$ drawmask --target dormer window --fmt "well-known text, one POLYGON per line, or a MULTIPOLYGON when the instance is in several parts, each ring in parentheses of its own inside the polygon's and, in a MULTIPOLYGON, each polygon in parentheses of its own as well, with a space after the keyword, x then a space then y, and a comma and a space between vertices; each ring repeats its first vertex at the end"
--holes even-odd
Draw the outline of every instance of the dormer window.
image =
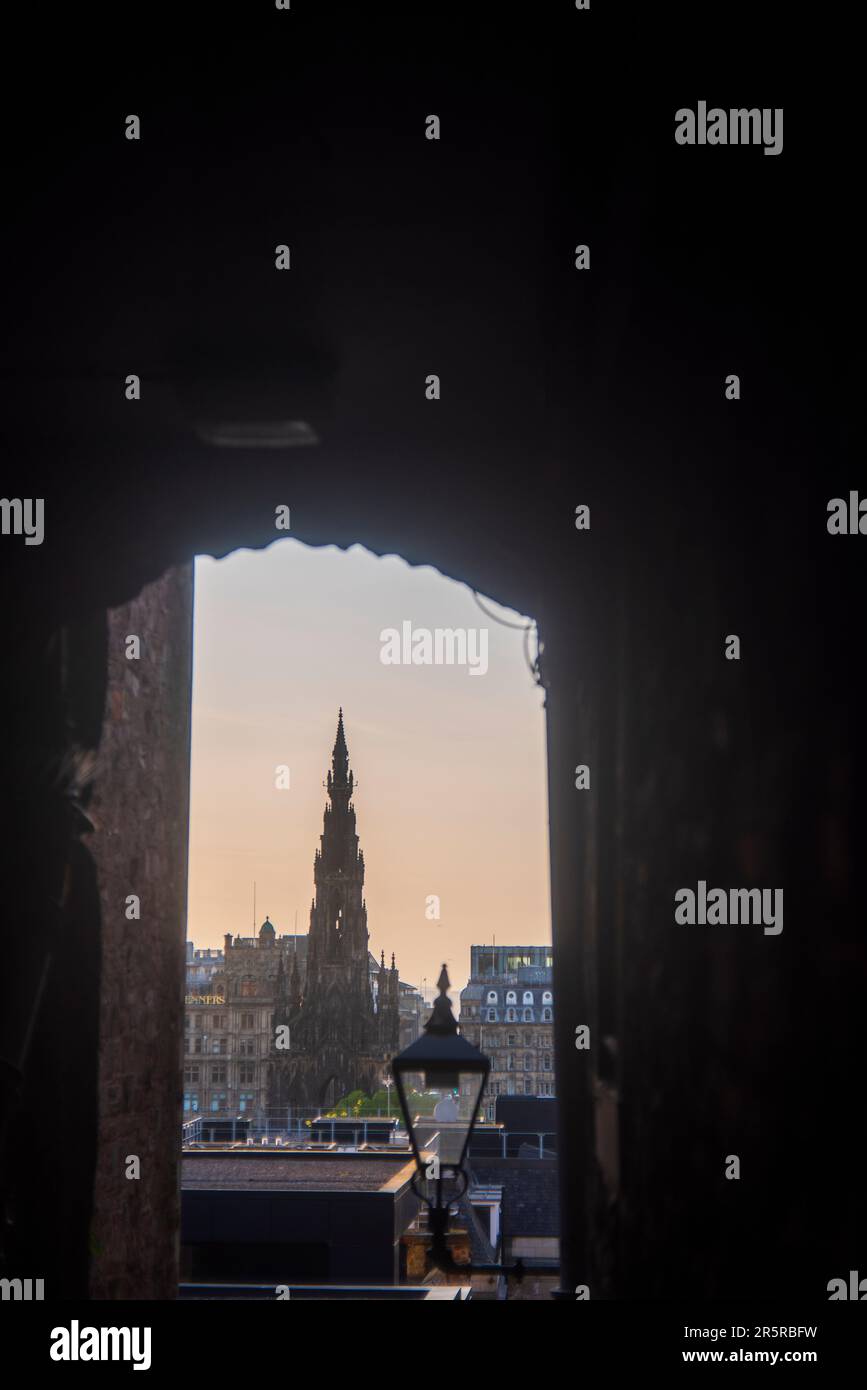
POLYGON ((493 990, 489 991, 487 996, 487 1000, 489 1004, 497 1004, 497 992, 493 990))
POLYGON ((515 991, 511 990, 506 993, 506 1004, 517 1004, 517 995, 515 991))
POLYGON ((534 1002, 532 991, 524 991, 523 996, 523 1004, 526 1006, 532 1006, 534 1002))

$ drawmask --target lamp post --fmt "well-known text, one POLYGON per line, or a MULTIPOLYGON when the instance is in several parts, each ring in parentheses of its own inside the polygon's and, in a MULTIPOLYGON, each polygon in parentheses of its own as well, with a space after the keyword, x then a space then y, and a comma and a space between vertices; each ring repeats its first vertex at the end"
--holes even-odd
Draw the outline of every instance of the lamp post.
POLYGON ((510 1267, 499 1265, 457 1265, 446 1243, 450 1205, 465 1193, 468 1183, 464 1161, 490 1069, 490 1060, 459 1033, 447 992, 450 981, 444 964, 437 983, 440 992, 423 1035, 392 1060, 392 1073, 416 1165, 412 1181, 414 1192, 427 1205, 432 1236, 431 1258, 440 1268, 450 1271, 524 1274, 521 1261, 510 1267), (436 1097, 432 1114, 415 1114, 411 1096, 417 1093, 436 1097))

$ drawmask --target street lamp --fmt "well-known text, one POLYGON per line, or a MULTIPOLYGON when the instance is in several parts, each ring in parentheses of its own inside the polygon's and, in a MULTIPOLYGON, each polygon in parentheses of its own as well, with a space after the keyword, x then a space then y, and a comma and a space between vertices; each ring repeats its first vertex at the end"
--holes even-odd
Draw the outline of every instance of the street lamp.
POLYGON ((439 992, 424 1034, 393 1059, 391 1068, 416 1164, 412 1184, 417 1196, 428 1206, 432 1242, 431 1257, 440 1268, 451 1270, 523 1274, 520 1260, 514 1267, 456 1265, 446 1244, 450 1205, 465 1193, 468 1181, 463 1164, 490 1068, 489 1058, 459 1034, 448 996, 449 980, 445 964, 437 981, 439 992), (413 1093, 422 1093, 426 1110, 434 1096, 433 1113, 415 1114, 413 1093))

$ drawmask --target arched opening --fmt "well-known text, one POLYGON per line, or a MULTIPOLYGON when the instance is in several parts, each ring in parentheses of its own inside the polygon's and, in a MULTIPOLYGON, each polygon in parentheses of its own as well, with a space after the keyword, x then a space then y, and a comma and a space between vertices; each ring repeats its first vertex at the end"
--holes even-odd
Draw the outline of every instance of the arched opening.
MULTIPOLYGON (((544 714, 532 620, 498 606, 427 566, 410 566, 398 556, 378 557, 363 548, 308 547, 286 537, 263 551, 241 550, 217 561, 202 556, 196 564, 187 974, 207 958, 226 1000, 223 1043, 230 1055, 221 1083, 230 1113, 243 1106, 255 1129, 300 1144, 319 1107, 351 1107, 355 1113, 398 1114, 381 1082, 395 1054, 421 1035, 442 963, 449 971, 454 1010, 463 1031, 492 1061, 480 1119, 494 1125, 500 1096, 508 1094, 506 1041, 482 999, 498 996, 490 984, 551 986, 544 714), (342 1057, 338 1082, 321 1083, 323 1051, 342 1057), (255 1017, 256 1035, 244 1035, 240 1022, 255 1017), (245 1001, 256 979, 256 1016, 245 1001), (509 935, 520 920, 520 942, 509 935)), ((532 1026, 523 1040, 535 1048, 521 1094, 551 1097, 553 1077, 541 1060, 551 1043, 549 1030, 532 1026)), ((185 1108, 209 1107, 209 1075, 185 1055, 185 1108)), ((187 1046, 196 1046, 196 1030, 187 1026, 187 1046)))

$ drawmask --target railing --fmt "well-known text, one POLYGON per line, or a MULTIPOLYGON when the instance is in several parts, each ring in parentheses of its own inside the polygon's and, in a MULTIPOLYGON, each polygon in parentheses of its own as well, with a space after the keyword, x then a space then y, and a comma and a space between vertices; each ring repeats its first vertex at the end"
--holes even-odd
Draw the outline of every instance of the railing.
MULTIPOLYGON (((312 1109, 309 1117, 321 1121, 315 1130, 306 1123, 306 1116, 297 1114, 279 1119, 261 1115, 252 1117, 212 1114, 198 1116, 182 1124, 182 1142, 184 1146, 213 1146, 220 1149, 232 1144, 247 1147, 310 1147, 316 1145, 336 1146, 353 1150, 365 1145, 387 1143, 390 1148, 403 1149, 409 1146, 408 1134, 400 1124, 389 1130, 387 1138, 370 1138, 370 1128, 378 1123, 376 1117, 357 1118, 343 1117, 331 1119, 312 1109), (219 1124, 224 1134, 219 1140, 209 1139, 212 1124, 219 1124)), ((556 1133, 552 1131, 508 1131, 476 1129, 470 1141, 469 1161, 483 1163, 486 1158, 498 1159, 516 1156, 522 1143, 535 1145, 539 1159, 553 1157, 556 1149, 556 1133)), ((437 1148, 432 1137, 424 1142, 428 1148, 437 1148)))
POLYGON ((195 1118, 182 1123, 182 1143, 185 1145, 190 1143, 201 1142, 202 1122, 202 1116, 200 1115, 195 1118))
POLYGON ((403 1148, 409 1146, 406 1131, 397 1123, 398 1116, 325 1117, 319 1109, 311 1108, 303 1113, 282 1111, 279 1117, 255 1113, 251 1115, 234 1115, 224 1112, 206 1112, 182 1124, 182 1142, 184 1146, 196 1145, 222 1147, 234 1144, 263 1147, 272 1145, 302 1147, 325 1143, 355 1148, 368 1143, 387 1143, 390 1147, 403 1148), (391 1120, 387 1137, 371 1138, 370 1129, 391 1120), (210 1137, 215 1126, 220 1128, 221 1138, 217 1141, 210 1137), (320 1122, 315 1131, 308 1118, 320 1122))
MULTIPOLYGON (((555 1151, 556 1145, 556 1132, 504 1131, 501 1136, 501 1156, 505 1158, 508 1154, 508 1149, 516 1148, 516 1141, 535 1142, 538 1146, 538 1158, 543 1158, 555 1151), (545 1141, 550 1139, 552 1142, 550 1146, 546 1146, 545 1141)), ((476 1157, 483 1158, 483 1154, 476 1157)))

